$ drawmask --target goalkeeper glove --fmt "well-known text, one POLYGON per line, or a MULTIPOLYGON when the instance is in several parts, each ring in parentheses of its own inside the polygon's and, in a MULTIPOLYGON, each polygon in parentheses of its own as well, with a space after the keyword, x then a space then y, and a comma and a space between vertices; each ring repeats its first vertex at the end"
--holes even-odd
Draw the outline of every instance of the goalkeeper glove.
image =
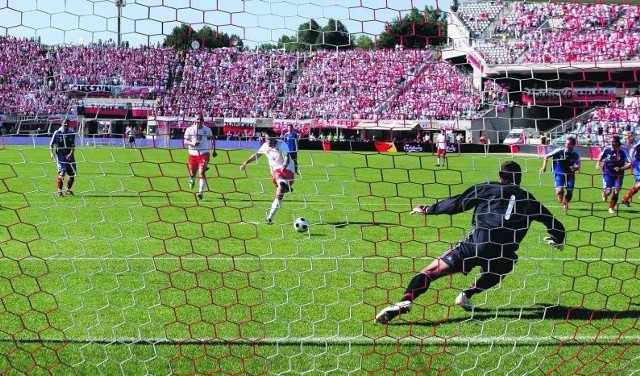
POLYGON ((560 242, 554 237, 545 237, 544 239, 546 243, 558 249, 562 250, 564 246, 564 244, 560 242))
POLYGON ((418 206, 414 207, 410 213, 411 214, 419 214, 426 215, 427 213, 427 207, 423 205, 416 205, 418 206))

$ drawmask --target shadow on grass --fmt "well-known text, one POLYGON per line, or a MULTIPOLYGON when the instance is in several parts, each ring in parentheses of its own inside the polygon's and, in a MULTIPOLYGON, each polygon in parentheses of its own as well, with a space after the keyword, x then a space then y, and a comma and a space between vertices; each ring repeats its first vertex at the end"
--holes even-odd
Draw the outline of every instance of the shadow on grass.
MULTIPOLYGON (((473 311, 468 311, 468 316, 440 320, 418 321, 398 321, 391 324, 394 325, 412 325, 433 326, 442 324, 463 322, 471 320, 480 321, 486 321, 498 319, 552 320, 562 320, 566 321, 579 320, 587 321, 600 320, 637 319, 640 315, 640 309, 633 309, 621 311, 597 310, 593 310, 581 307, 569 307, 554 305, 543 305, 535 305, 537 306, 506 308, 496 308, 492 309, 475 307, 473 311)), ((637 303, 631 306, 640 307, 637 303)))
POLYGON ((348 226, 351 225, 362 226, 360 225, 381 226, 396 226, 400 225, 398 223, 384 222, 370 222, 354 221, 351 221, 347 222, 327 222, 322 224, 332 226, 338 228, 343 228, 348 226))

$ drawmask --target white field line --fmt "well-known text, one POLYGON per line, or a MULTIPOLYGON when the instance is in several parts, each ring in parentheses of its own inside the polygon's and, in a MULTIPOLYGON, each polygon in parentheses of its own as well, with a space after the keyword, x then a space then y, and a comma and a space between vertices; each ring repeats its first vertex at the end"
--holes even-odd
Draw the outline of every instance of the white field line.
POLYGON ((532 345, 536 346, 545 345, 559 346, 586 345, 608 345, 631 346, 640 344, 640 336, 604 336, 595 334, 594 336, 471 336, 460 336, 445 338, 434 336, 418 336, 414 335, 402 337, 383 336, 379 337, 357 336, 317 336, 295 337, 253 338, 214 338, 206 339, 119 337, 110 338, 106 337, 68 338, 49 338, 45 337, 29 338, 0 338, 4 342, 35 342, 39 343, 54 342, 121 345, 161 345, 172 344, 179 345, 194 344, 283 345, 360 345, 368 346, 379 345, 413 344, 482 345, 486 344, 497 345, 532 345))

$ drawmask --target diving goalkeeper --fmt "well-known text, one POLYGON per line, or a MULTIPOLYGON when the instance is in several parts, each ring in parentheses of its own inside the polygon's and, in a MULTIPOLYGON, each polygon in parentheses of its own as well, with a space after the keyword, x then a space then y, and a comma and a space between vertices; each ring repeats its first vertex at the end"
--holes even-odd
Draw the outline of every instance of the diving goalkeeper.
POLYGON ((441 277, 457 273, 467 274, 475 267, 481 267, 481 273, 475 284, 464 290, 456 297, 455 303, 467 310, 473 309, 470 298, 474 295, 497 285, 513 269, 518 257, 516 253, 532 222, 537 221, 545 225, 550 236, 544 239, 551 245, 560 248, 565 243, 565 229, 562 223, 551 214, 549 210, 530 193, 520 188, 521 166, 515 162, 509 161, 502 164, 499 173, 499 181, 475 185, 460 194, 427 207, 421 205, 414 208, 412 214, 434 215, 443 214, 457 214, 474 208, 473 222, 473 230, 466 239, 459 242, 441 256, 434 260, 411 280, 400 301, 387 307, 378 313, 375 319, 377 323, 386 324, 399 315, 409 312, 415 299, 428 290, 432 282, 441 277))

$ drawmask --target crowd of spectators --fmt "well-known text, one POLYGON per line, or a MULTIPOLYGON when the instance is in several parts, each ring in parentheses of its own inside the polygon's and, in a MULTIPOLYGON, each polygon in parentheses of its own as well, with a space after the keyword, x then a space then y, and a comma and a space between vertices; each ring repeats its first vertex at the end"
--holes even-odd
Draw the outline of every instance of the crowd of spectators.
POLYGON ((483 86, 484 100, 484 104, 496 106, 498 108, 503 108, 507 105, 509 101, 508 88, 504 85, 502 85, 494 79, 485 79, 483 86))
POLYGON ((551 3, 538 3, 518 2, 513 4, 510 12, 504 17, 500 18, 495 29, 495 33, 503 35, 511 39, 518 39, 522 37, 523 33, 539 28, 547 19, 561 16, 556 11, 556 7, 551 3))
MULTIPOLYGON (((472 88, 470 78, 448 63, 434 61, 432 51, 400 48, 383 50, 318 51, 311 53, 290 53, 277 50, 243 52, 233 48, 193 50, 181 53, 169 48, 151 47, 130 48, 107 43, 89 45, 44 47, 24 39, 5 37, 1 41, 5 55, 0 62, 0 86, 6 94, 0 101, 0 112, 30 115, 75 113, 78 105, 91 105, 91 94, 99 96, 119 85, 150 87, 158 100, 153 114, 172 116, 192 116, 199 111, 210 117, 267 117, 301 119, 317 118, 372 119, 386 119, 400 116, 410 119, 445 119, 475 116, 481 94, 472 88), (77 85, 87 85, 99 88, 97 93, 77 91, 77 85)), ((126 104, 114 103, 98 105, 122 107, 126 104)))
POLYGON ((112 43, 103 43, 88 45, 61 45, 50 49, 45 56, 52 69, 55 68, 55 78, 52 78, 57 90, 64 91, 70 90, 70 85, 112 85, 145 86, 152 87, 157 90, 162 90, 168 86, 170 78, 178 63, 178 59, 174 49, 143 46, 136 48, 117 47, 112 43))
MULTIPOLYGON (((81 103, 91 103, 91 93, 78 89, 78 85, 147 87, 156 103, 153 115, 192 116, 199 111, 210 117, 236 117, 300 119, 318 118, 323 119, 472 119, 478 117, 484 105, 506 106, 504 90, 488 80, 484 92, 474 89, 470 76, 455 65, 437 60, 430 49, 386 49, 302 52, 266 51, 241 51, 235 48, 201 49, 181 52, 171 48, 144 46, 135 48, 110 42, 81 45, 44 46, 28 39, 0 36, 0 47, 4 53, 0 57, 0 114, 14 113, 23 116, 44 116, 58 114, 74 114, 81 103)), ((625 4, 539 3, 493 1, 489 3, 464 3, 456 13, 474 31, 485 32, 490 24, 498 37, 476 45, 488 64, 522 62, 533 64, 578 61, 631 60, 640 57, 640 7, 625 4)))
POLYGON ((223 132, 227 140, 251 140, 256 134, 256 130, 254 125, 250 124, 236 123, 231 123, 227 122, 223 124, 223 132))
POLYGON ((473 33, 482 33, 491 23, 502 10, 505 6, 505 2, 501 0, 496 1, 484 2, 469 2, 461 3, 456 13, 460 19, 469 29, 473 33))
POLYGON ((617 102, 613 102, 608 105, 595 108, 589 113, 589 117, 583 122, 578 123, 570 133, 576 137, 579 144, 588 146, 593 145, 606 145, 611 136, 621 136, 624 146, 631 146, 635 140, 640 139, 640 107, 637 101, 624 105, 617 102))
POLYGON ((269 117, 271 110, 279 96, 283 94, 286 83, 297 70, 299 57, 298 53, 286 53, 278 50, 242 52, 233 48, 220 48, 222 49, 187 51, 184 64, 178 84, 171 88, 160 98, 158 115, 188 115, 203 111, 206 115, 224 117, 269 117))
POLYGON ((476 47, 488 64, 507 64, 519 62, 537 64, 571 62, 616 61, 637 59, 640 54, 640 12, 637 6, 622 4, 578 3, 538 3, 518 2, 512 4, 509 12, 492 20, 491 26, 487 25, 487 30, 491 30, 491 38, 477 41, 476 47))
POLYGON ((383 119, 425 119, 440 120, 473 119, 478 117, 482 104, 482 93, 474 88, 471 77, 460 72, 456 66, 440 62, 435 62, 430 64, 407 86, 383 115, 383 119))
POLYGON ((44 116, 58 114, 74 114, 83 97, 87 98, 95 87, 78 90, 78 86, 91 85, 100 85, 99 91, 104 92, 114 85, 139 86, 149 87, 151 91, 163 91, 169 84, 170 79, 178 63, 175 50, 168 48, 142 46, 138 48, 118 47, 113 43, 99 43, 88 45, 64 45, 49 47, 40 45, 30 40, 5 36, 0 38, 0 49, 4 52, 0 58, 0 89, 4 93, 0 98, 0 113, 13 113, 29 116, 44 116))
POLYGON ((576 35, 570 32, 538 32, 530 34, 527 43, 528 48, 526 53, 521 62, 538 64, 543 63, 623 61, 637 59, 640 52, 640 32, 631 33, 615 31, 604 29, 598 29, 588 33, 583 33, 576 35))
POLYGON ((73 101, 65 93, 49 89, 48 82, 52 69, 46 58, 42 53, 38 45, 25 39, 2 36, 0 40, 0 49, 2 53, 0 57, 0 99, 0 113, 14 113, 28 115, 49 114, 72 111, 73 101))
POLYGON ((379 50, 321 51, 313 53, 305 62, 304 66, 287 90, 283 101, 274 109, 274 116, 280 118, 305 118, 379 119, 381 113, 391 112, 387 102, 401 91, 403 87, 411 85, 426 67, 434 66, 432 51, 426 50, 396 48, 379 50))

